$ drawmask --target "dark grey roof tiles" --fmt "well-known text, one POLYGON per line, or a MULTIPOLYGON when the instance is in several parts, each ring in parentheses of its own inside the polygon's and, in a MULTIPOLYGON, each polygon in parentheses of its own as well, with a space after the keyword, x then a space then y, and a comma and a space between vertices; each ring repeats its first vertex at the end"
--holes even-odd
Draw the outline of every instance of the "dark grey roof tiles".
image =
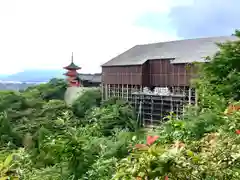
POLYGON ((97 83, 101 83, 101 74, 99 73, 95 73, 97 74, 79 74, 79 78, 84 81, 88 81, 97 83))
POLYGON ((92 82, 93 82, 97 83, 102 81, 101 76, 102 75, 95 75, 92 80, 92 82))
POLYGON ((145 61, 153 59, 172 59, 171 63, 182 63, 199 62, 203 62, 205 61, 204 57, 214 55, 219 49, 215 42, 220 42, 220 43, 228 41, 233 41, 239 39, 234 36, 222 36, 218 37, 200 38, 194 39, 180 40, 174 41, 155 43, 151 44, 137 45, 107 62, 101 66, 114 66, 135 65, 139 65, 144 63, 145 61))

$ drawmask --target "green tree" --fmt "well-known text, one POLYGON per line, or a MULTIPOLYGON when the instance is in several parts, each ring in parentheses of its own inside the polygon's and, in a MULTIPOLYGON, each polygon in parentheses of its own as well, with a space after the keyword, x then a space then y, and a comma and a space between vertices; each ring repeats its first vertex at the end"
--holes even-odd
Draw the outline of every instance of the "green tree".
POLYGON ((74 114, 80 118, 83 118, 87 112, 93 108, 93 107, 97 107, 100 106, 101 100, 101 93, 99 89, 90 89, 92 90, 87 90, 73 103, 72 107, 74 114))
POLYGON ((46 100, 58 99, 63 100, 64 98, 64 94, 66 90, 67 86, 67 85, 66 81, 62 79, 58 79, 54 78, 55 79, 51 79, 48 83, 44 84, 41 84, 36 86, 30 87, 25 91, 25 93, 29 92, 30 93, 35 94, 36 97, 39 96, 43 99, 46 100))
POLYGON ((212 108, 218 108, 222 109, 226 107, 226 104, 230 101, 236 101, 240 100, 240 38, 240 31, 236 30, 235 35, 238 39, 235 41, 230 41, 222 43, 216 43, 220 49, 213 57, 207 57, 209 62, 200 65, 199 78, 196 84, 199 97, 199 100, 201 107, 212 108))

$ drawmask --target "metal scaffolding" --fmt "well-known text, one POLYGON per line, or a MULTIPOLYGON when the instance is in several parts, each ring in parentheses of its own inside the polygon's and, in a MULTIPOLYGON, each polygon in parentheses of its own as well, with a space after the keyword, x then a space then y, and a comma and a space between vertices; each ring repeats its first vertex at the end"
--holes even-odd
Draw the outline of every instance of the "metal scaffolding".
POLYGON ((164 121, 164 117, 168 116, 171 113, 175 114, 176 117, 180 119, 182 115, 184 106, 190 104, 196 104, 197 100, 196 94, 194 89, 189 87, 155 87, 152 92, 148 87, 144 87, 137 85, 123 85, 119 84, 115 85, 103 84, 102 89, 103 100, 106 100, 112 97, 116 97, 120 99, 123 99, 130 102, 135 109, 138 114, 138 118, 145 126, 158 124, 164 121))

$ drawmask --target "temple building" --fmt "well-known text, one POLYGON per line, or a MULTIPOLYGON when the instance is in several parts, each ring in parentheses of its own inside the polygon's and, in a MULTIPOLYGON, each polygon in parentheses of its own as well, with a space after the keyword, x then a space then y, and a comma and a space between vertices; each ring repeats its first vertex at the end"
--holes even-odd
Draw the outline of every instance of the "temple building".
POLYGON ((74 64, 73 59, 73 54, 72 52, 72 56, 70 65, 69 65, 63 68, 67 70, 67 72, 63 75, 67 76, 68 85, 71 87, 80 87, 81 85, 79 77, 79 73, 76 71, 81 69, 82 68, 74 64))

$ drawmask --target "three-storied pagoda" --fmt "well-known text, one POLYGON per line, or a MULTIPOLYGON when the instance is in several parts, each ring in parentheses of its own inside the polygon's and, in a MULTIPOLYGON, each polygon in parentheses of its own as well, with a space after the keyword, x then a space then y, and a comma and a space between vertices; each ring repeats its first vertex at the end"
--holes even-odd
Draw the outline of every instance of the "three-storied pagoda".
POLYGON ((67 76, 67 80, 70 87, 79 87, 81 85, 80 82, 79 75, 77 71, 78 70, 79 70, 82 68, 74 64, 73 59, 73 54, 72 52, 72 56, 70 65, 69 65, 63 68, 67 70, 67 72, 63 75, 67 76))

